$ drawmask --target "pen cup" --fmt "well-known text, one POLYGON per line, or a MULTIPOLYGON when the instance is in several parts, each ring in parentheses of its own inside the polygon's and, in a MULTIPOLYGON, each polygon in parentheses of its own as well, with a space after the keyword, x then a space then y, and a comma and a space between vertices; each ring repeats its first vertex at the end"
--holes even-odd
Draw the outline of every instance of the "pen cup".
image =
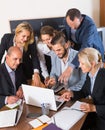
POLYGON ((49 103, 43 103, 42 105, 41 103, 42 113, 44 115, 49 115, 49 111, 50 105, 49 103))

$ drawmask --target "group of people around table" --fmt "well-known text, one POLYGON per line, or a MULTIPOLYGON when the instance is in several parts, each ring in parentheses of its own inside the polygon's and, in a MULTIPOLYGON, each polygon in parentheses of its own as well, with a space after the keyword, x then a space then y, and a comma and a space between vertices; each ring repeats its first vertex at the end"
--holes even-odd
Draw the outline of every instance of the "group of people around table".
POLYGON ((20 23, 16 28, 14 34, 6 34, 2 37, 0 47, 0 62, 6 50, 6 54, 4 62, 0 66, 0 108, 7 104, 11 104, 17 102, 21 98, 23 98, 23 94, 21 84, 27 84, 27 81, 33 77, 33 84, 36 86, 42 87, 42 82, 40 76, 41 74, 44 78, 44 82, 43 80, 44 87, 51 89, 56 89, 56 87, 60 87, 60 85, 64 84, 66 91, 62 94, 60 98, 62 98, 66 101, 73 100, 78 100, 82 98, 91 98, 92 103, 83 103, 80 107, 81 111, 89 113, 81 129, 82 130, 103 130, 105 123, 105 82, 104 78, 105 74, 105 69, 103 68, 104 56, 104 48, 101 39, 98 34, 96 26, 92 19, 88 16, 83 14, 76 8, 72 8, 67 11, 66 16, 64 20, 65 28, 65 33, 60 31, 55 30, 53 27, 47 25, 42 27, 40 31, 40 36, 36 42, 32 27, 30 24, 26 22, 20 23), (51 70, 50 75, 46 66, 45 55, 51 56, 51 70), (59 86, 56 85, 59 84, 59 86))

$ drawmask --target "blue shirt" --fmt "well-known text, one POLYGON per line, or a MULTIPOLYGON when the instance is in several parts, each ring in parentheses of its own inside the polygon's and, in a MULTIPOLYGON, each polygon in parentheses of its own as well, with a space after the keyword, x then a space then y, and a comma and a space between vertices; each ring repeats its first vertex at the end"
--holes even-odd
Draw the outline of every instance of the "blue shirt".
POLYGON ((91 84, 91 88, 90 86, 91 90, 91 94, 93 91, 94 85, 97 74, 99 70, 99 68, 94 75, 93 77, 90 72, 89 75, 91 84))

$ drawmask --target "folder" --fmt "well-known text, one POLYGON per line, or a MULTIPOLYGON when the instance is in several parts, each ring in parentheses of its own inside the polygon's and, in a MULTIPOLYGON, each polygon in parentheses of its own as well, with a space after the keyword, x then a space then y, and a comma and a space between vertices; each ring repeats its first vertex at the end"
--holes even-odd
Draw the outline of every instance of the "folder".
POLYGON ((18 122, 20 118, 23 111, 23 101, 22 104, 19 104, 21 105, 14 109, 9 109, 9 108, 5 110, 3 109, 0 110, 0 128, 13 126, 17 125, 18 122))
POLYGON ((45 124, 44 124, 36 128, 32 129, 33 130, 44 130, 42 129, 48 125, 47 123, 45 124))
POLYGON ((43 130, 63 130, 55 125, 55 124, 52 123, 42 129, 43 130))

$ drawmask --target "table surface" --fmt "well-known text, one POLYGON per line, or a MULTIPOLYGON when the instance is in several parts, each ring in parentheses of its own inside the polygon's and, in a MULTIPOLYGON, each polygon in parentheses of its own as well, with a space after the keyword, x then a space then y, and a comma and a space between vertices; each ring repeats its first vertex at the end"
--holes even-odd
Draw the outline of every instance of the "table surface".
MULTIPOLYGON (((22 115, 17 125, 12 127, 4 128, 0 128, 0 130, 32 130, 32 127, 28 122, 34 119, 28 118, 27 119, 27 114, 32 113, 41 113, 41 108, 39 107, 37 107, 29 105, 24 104, 24 107, 22 115)), ((71 129, 69 130, 80 130, 81 127, 85 119, 87 114, 85 114, 71 129)), ((65 106, 70 106, 74 103, 71 101, 69 102, 67 102, 62 105, 62 106, 58 111, 65 106)), ((49 116, 50 117, 56 113, 55 111, 50 111, 49 116)))

